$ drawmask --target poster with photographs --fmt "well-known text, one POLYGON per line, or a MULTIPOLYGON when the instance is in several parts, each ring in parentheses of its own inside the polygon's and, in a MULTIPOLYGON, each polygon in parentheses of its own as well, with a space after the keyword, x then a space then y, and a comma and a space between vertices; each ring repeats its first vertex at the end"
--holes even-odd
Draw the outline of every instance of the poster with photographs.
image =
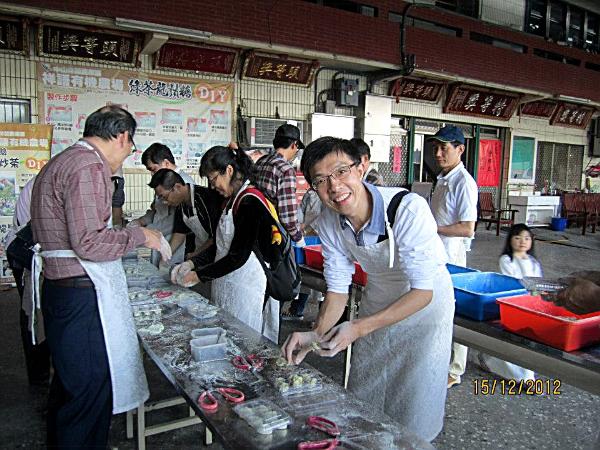
POLYGON ((45 123, 54 125, 54 135, 52 143, 52 155, 58 154, 82 136, 87 115, 106 104, 117 104, 128 110, 136 118, 137 128, 134 139, 137 151, 125 161, 124 168, 142 168, 141 155, 150 144, 160 141, 171 149, 178 166, 185 168, 197 168, 203 155, 207 149, 215 145, 226 145, 231 141, 233 83, 174 77, 122 70, 43 63, 39 63, 38 69, 40 92, 40 117, 45 123))

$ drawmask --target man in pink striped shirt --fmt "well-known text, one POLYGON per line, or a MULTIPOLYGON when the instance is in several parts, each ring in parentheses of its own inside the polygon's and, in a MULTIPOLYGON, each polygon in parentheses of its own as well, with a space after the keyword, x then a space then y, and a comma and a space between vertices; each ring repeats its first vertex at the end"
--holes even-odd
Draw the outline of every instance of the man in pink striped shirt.
MULTIPOLYGON (((103 268, 107 264, 114 268, 122 256, 138 246, 160 249, 161 233, 140 227, 117 230, 107 227, 110 220, 113 189, 111 178, 132 150, 136 124, 132 114, 115 105, 102 107, 88 117, 82 139, 49 161, 37 177, 32 193, 31 224, 34 236, 44 252, 56 250, 66 251, 74 257, 53 257, 56 253, 44 256, 42 304, 47 342, 52 356, 55 373, 51 384, 48 417, 48 445, 63 448, 106 448, 114 398, 111 379, 114 375, 109 364, 107 346, 111 339, 111 334, 106 328, 107 320, 119 322, 128 311, 124 308, 117 310, 109 317, 99 299, 107 287, 98 284, 96 274, 88 266, 103 268), (104 313, 101 321, 100 310, 104 313)), ((112 291, 113 296, 127 295, 125 282, 123 287, 112 291)))

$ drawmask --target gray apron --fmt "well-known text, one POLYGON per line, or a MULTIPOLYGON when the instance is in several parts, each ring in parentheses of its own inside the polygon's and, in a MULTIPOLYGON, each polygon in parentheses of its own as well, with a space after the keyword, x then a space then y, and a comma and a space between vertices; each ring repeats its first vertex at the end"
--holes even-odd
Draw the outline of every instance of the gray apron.
MULTIPOLYGON (((353 349, 348 389, 361 399, 372 404, 427 441, 433 440, 442 429, 447 388, 446 383, 452 336, 452 325, 454 310, 453 292, 450 276, 444 266, 440 266, 431 302, 428 306, 396 324, 378 330, 356 341, 353 349)), ((368 281, 360 306, 359 316, 365 317, 376 313, 393 303, 410 290, 410 284, 399 264, 394 249, 394 235, 386 219, 389 240, 366 246, 359 246, 353 241, 343 237, 346 247, 352 256, 368 274, 368 281)), ((344 237, 338 221, 338 232, 344 237)))
MULTIPOLYGON (((222 277, 213 280, 211 288, 211 298, 215 305, 225 310, 255 330, 261 333, 270 340, 277 343, 279 330, 279 302, 269 297, 263 315, 263 306, 267 283, 264 271, 254 252, 251 252, 250 256, 244 265, 238 269, 222 277)), ((228 254, 235 231, 232 208, 226 208, 221 216, 215 238, 217 247, 215 261, 219 260, 228 254)), ((239 194, 249 185, 248 180, 241 188, 231 203, 233 205, 239 194)))

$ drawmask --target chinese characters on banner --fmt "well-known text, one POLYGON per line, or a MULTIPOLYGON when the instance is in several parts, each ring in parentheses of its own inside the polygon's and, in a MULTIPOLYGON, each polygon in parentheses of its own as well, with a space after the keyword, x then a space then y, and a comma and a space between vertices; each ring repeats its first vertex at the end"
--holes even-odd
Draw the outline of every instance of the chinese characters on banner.
POLYGON ((525 115, 542 118, 550 118, 552 115, 557 105, 555 102, 545 101, 535 101, 523 105, 520 110, 520 115, 525 115))
POLYGON ((477 184, 481 187, 498 187, 500 178, 500 165, 501 161, 502 145, 500 140, 486 140, 482 139, 480 141, 477 177, 477 184))
POLYGON ((315 71, 319 66, 318 61, 305 61, 293 60, 272 56, 268 56, 251 53, 246 58, 243 73, 243 77, 248 78, 253 78, 270 81, 298 84, 308 86, 312 83, 313 76, 315 71))
POLYGON ((565 103, 560 103, 556 109, 550 121, 550 125, 555 125, 573 128, 586 129, 588 126, 594 112, 594 108, 565 103))
POLYGON ((56 56, 82 60, 93 60, 134 65, 137 60, 141 45, 141 39, 130 33, 112 32, 101 32, 88 30, 84 27, 68 27, 44 23, 38 27, 39 38, 38 55, 43 56, 56 56))
POLYGON ((509 120, 512 116, 518 104, 519 97, 515 94, 501 93, 486 91, 471 86, 463 85, 456 85, 451 87, 446 99, 446 103, 444 107, 444 112, 458 114, 475 116, 503 120, 509 120))
POLYGON ((444 83, 433 82, 433 81, 408 78, 397 79, 391 88, 390 95, 396 97, 396 103, 398 103, 400 98, 401 97, 418 100, 436 102, 438 99, 444 83))
POLYGON ((238 50, 232 48, 194 45, 185 43, 169 42, 161 47, 156 56, 155 61, 155 68, 170 68, 197 73, 200 72, 217 73, 231 76, 237 68, 238 58, 238 50))
POLYGON ((0 123, 0 284, 11 281, 12 274, 4 257, 4 250, 3 243, 6 235, 12 226, 12 219, 15 212, 15 207, 20 189, 45 165, 50 156, 50 143, 52 139, 52 126, 48 125, 5 123, 0 123))
POLYGON ((402 147, 397 145, 393 147, 393 153, 392 172, 395 173, 401 173, 402 169, 402 163, 401 159, 402 151, 402 147))
POLYGON ((160 142, 168 146, 172 151, 178 166, 190 168, 198 168, 200 159, 209 148, 216 145, 227 145, 231 139, 232 104, 233 88, 232 83, 159 76, 147 76, 139 72, 40 63, 38 72, 40 88, 40 116, 46 123, 54 125, 54 135, 52 143, 52 155, 57 154, 81 137, 87 115, 107 104, 119 104, 133 114, 137 122, 135 140, 138 151, 123 163, 126 168, 142 167, 141 154, 151 143, 160 142))
POLYGON ((28 32, 26 22, 22 19, 0 16, 0 51, 5 51, 17 53, 27 54, 28 48, 27 42, 28 32))

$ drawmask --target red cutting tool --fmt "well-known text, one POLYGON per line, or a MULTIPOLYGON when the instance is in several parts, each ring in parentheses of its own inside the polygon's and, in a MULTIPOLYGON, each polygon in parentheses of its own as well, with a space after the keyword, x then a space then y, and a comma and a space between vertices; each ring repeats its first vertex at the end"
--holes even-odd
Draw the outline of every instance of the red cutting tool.
POLYGON ((232 360, 232 364, 237 368, 243 370, 254 371, 258 371, 262 369, 264 365, 264 359, 254 354, 250 354, 246 356, 235 356, 232 360))
MULTIPOLYGON (((213 390, 211 386, 206 386, 204 392, 201 393, 198 399, 198 406, 205 411, 213 412, 217 410, 219 406, 218 401, 212 393, 211 391, 213 390)), ((225 400, 235 404, 243 402, 245 399, 244 393, 238 389, 226 387, 220 387, 215 389, 225 400)))
POLYGON ((317 430, 322 431, 333 437, 333 439, 327 439, 319 441, 308 441, 299 443, 297 447, 298 450, 330 450, 334 449, 338 446, 339 442, 337 438, 341 433, 337 425, 332 421, 323 417, 317 416, 309 416, 306 421, 307 425, 317 430))

